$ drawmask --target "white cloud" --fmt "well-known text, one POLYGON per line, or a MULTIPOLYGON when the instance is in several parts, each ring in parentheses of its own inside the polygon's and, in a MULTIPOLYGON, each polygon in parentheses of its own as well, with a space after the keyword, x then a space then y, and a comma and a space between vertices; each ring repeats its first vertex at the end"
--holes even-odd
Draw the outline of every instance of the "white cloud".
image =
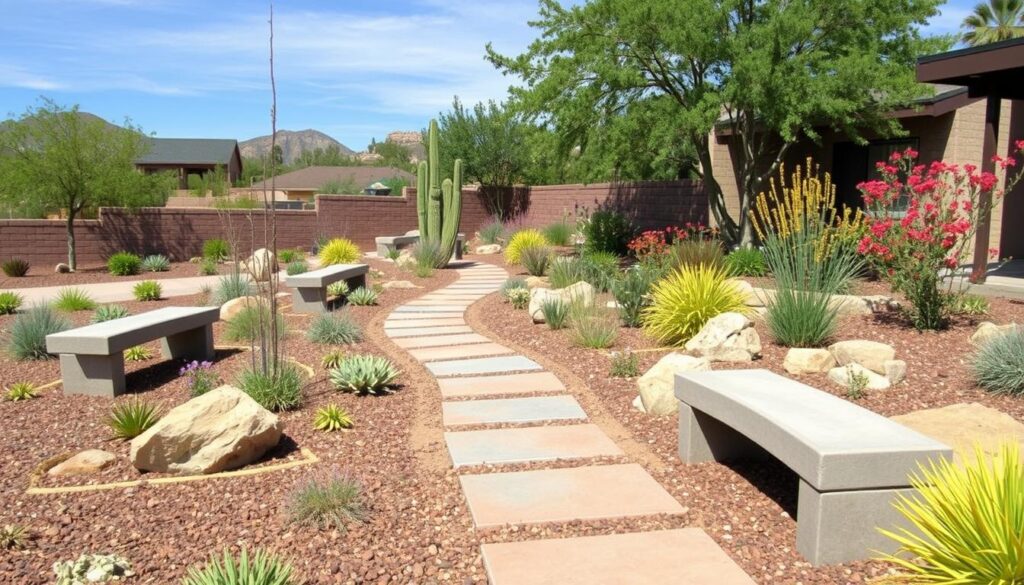
POLYGON ((13 87, 45 91, 57 90, 63 88, 63 84, 45 76, 35 74, 22 67, 10 64, 0 63, 0 86, 13 87))

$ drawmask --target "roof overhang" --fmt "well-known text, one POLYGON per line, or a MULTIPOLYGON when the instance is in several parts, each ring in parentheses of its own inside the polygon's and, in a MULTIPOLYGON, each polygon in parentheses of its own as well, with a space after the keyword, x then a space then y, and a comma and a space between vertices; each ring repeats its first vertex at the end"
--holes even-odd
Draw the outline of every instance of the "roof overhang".
POLYGON ((918 60, 917 71, 917 81, 953 85, 965 87, 969 98, 994 97, 1009 99, 1024 99, 1024 38, 1020 38, 923 57, 918 60))

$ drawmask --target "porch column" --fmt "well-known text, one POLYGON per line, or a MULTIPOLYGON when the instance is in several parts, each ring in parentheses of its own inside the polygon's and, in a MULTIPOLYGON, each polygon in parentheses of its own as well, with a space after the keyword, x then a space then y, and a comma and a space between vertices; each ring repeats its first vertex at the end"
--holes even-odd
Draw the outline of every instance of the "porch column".
MULTIPOLYGON (((970 282, 980 284, 985 283, 988 260, 988 250, 990 246, 990 237, 992 197, 991 191, 980 194, 978 205, 980 210, 976 235, 972 272, 970 276, 970 282)), ((986 99, 986 113, 981 168, 981 172, 995 172, 995 165, 993 158, 997 153, 998 133, 1001 105, 1001 98, 996 95, 988 95, 986 99)))

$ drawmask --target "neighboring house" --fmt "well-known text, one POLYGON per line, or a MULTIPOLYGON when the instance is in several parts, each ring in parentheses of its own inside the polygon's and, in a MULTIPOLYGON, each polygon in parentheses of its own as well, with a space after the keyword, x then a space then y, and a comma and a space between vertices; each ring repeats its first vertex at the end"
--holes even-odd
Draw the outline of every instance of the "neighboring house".
POLYGON ((188 175, 204 175, 220 166, 224 169, 227 180, 232 184, 241 176, 242 162, 237 140, 230 139, 149 138, 150 147, 147 153, 136 161, 136 167, 147 173, 174 171, 178 177, 178 189, 188 189, 188 175))
MULTIPOLYGON (((378 182, 395 177, 404 178, 409 185, 415 185, 415 176, 403 170, 391 167, 369 167, 361 166, 347 167, 325 166, 312 166, 276 176, 273 181, 273 188, 279 192, 284 192, 288 201, 299 201, 312 202, 316 193, 322 192, 324 187, 331 184, 348 186, 353 194, 358 194, 371 185, 378 182)), ((272 180, 266 180, 252 185, 253 190, 271 189, 272 180)))
MULTIPOLYGON (((892 113, 906 130, 904 138, 884 139, 867 135, 868 144, 856 144, 844 135, 827 128, 820 128, 821 137, 818 142, 805 140, 791 147, 785 159, 787 182, 790 171, 811 156, 823 171, 831 173, 837 192, 837 204, 862 207, 856 184, 876 176, 875 162, 887 159, 893 151, 912 147, 919 152, 922 164, 937 160, 984 167, 994 154, 1006 156, 1015 140, 1024 138, 1024 102, 1014 101, 1024 99, 1024 38, 920 58, 918 65, 918 81, 933 84, 935 96, 922 99, 909 108, 892 113), (986 129, 991 128, 990 140, 986 141, 986 129)), ((998 247, 1001 257, 1024 257, 1024 229, 1002 229, 1004 225, 1017 227, 1024 218, 1024 187, 1007 196, 1007 202, 994 212, 989 230, 979 236, 976 246, 981 250, 998 247)), ((739 181, 732 162, 735 145, 727 133, 718 132, 712 152, 713 170, 722 187, 730 214, 737 215, 739 208, 739 181)))

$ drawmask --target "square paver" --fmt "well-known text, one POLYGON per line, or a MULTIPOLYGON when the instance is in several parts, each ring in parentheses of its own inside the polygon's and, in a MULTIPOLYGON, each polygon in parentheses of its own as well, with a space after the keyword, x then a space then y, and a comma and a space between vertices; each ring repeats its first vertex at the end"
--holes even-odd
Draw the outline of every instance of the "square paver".
POLYGON ((543 369, 540 365, 525 356, 517 355, 433 362, 425 365, 435 377, 444 377, 466 375, 476 375, 506 373, 521 371, 539 370, 543 369))
POLYGON ((449 318, 430 318, 399 320, 387 320, 384 324, 385 329, 395 329, 417 327, 450 326, 465 325, 465 320, 461 317, 453 317, 449 318))
POLYGON ((635 464, 622 464, 460 476, 460 480, 477 528, 497 527, 509 524, 529 524, 684 513, 683 507, 640 466, 635 464))
POLYGON ((387 321, 410 320, 433 318, 462 318, 465 312, 461 310, 455 310, 457 311, 442 312, 433 312, 429 314, 415 313, 417 312, 392 313, 387 317, 387 321))
POLYGON ((472 397, 480 396, 564 391, 565 387, 555 375, 549 372, 527 372, 518 374, 449 378, 437 380, 443 398, 472 397))
POLYGON ((496 343, 474 343, 476 344, 462 345, 442 346, 418 349, 410 349, 409 354, 419 361, 425 362, 463 358, 504 355, 513 354, 514 350, 496 343))
POLYGON ((461 333, 472 333, 473 331, 469 326, 463 325, 457 325, 455 326, 422 327, 391 329, 385 329, 385 334, 392 338, 415 337, 442 335, 461 333))
POLYGON ((754 581, 704 532, 696 527, 635 533, 485 544, 481 548, 485 566, 491 585, 655 585, 754 585, 754 581))
POLYGON ((598 427, 592 424, 545 426, 446 432, 444 436, 454 467, 490 464, 518 463, 622 455, 621 449, 598 427))
POLYGON ((442 403, 443 421, 445 426, 497 423, 525 423, 552 420, 586 419, 586 415, 577 401, 570 395, 459 401, 442 403))

